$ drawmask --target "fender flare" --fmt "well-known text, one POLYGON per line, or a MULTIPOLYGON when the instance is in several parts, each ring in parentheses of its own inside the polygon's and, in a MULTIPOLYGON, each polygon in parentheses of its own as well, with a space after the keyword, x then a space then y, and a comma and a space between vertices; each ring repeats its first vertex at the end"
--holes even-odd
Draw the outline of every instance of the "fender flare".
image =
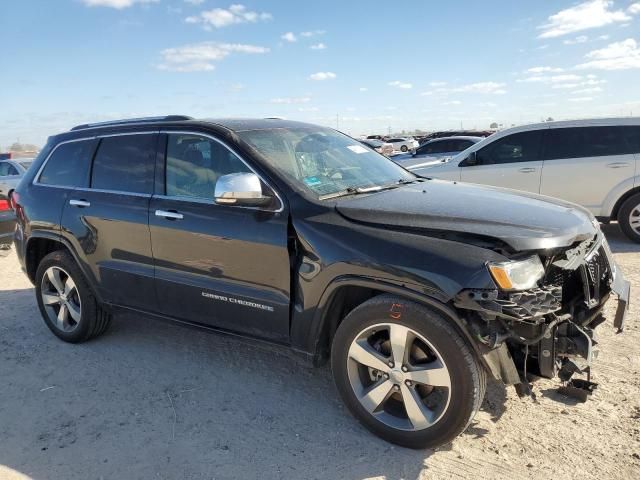
POLYGON ((94 295, 100 303, 104 303, 101 295, 95 286, 95 279, 93 273, 88 270, 85 263, 81 261, 79 256, 68 240, 58 233, 45 231, 32 231, 25 244, 24 250, 25 266, 28 262, 27 253, 29 250, 29 245, 32 240, 37 239, 45 239, 54 241, 64 246, 70 253, 85 277, 94 295))

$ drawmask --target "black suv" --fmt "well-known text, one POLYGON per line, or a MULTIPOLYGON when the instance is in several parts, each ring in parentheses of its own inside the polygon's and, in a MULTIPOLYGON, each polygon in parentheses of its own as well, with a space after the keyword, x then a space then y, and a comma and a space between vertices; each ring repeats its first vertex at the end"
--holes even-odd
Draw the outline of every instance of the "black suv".
POLYGON ((17 219, 15 246, 25 272, 36 287, 37 303, 49 329, 62 340, 80 343, 104 332, 117 309, 148 314, 207 329, 228 332, 286 345, 318 366, 329 357, 338 391, 351 411, 367 428, 389 441, 411 447, 435 446, 451 440, 466 428, 483 400, 487 374, 526 393, 530 375, 568 379, 575 373, 589 372, 594 328, 603 321, 602 308, 613 290, 620 298, 614 325, 621 330, 630 291, 594 218, 580 206, 495 188, 418 177, 349 137, 332 129, 278 119, 196 121, 182 115, 79 126, 51 138, 13 196, 17 219))

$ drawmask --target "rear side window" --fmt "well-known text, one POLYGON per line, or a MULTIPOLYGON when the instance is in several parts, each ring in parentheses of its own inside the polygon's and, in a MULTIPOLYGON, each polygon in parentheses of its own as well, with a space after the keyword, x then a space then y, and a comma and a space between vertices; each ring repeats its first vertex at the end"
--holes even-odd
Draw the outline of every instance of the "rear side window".
POLYGON ((631 133, 633 127, 613 127, 585 127, 552 129, 548 131, 545 143, 545 152, 544 156, 545 160, 620 155, 633 153, 631 133))
POLYGON ((18 175, 19 173, 17 169, 11 164, 7 162, 0 162, 0 176, 9 176, 18 175))
POLYGON ((502 164, 540 160, 540 146, 542 133, 539 129, 534 131, 522 132, 506 136, 491 143, 478 151, 477 155, 479 164, 483 165, 496 164, 502 164))
POLYGON ((61 144, 55 149, 47 161, 45 166, 38 180, 40 184, 73 187, 84 187, 88 186, 88 176, 95 140, 82 140, 61 144))
POLYGON ((153 134, 139 134, 108 137, 101 139, 93 164, 91 183, 91 188, 146 194, 151 194, 153 190, 156 143, 157 136, 153 134))

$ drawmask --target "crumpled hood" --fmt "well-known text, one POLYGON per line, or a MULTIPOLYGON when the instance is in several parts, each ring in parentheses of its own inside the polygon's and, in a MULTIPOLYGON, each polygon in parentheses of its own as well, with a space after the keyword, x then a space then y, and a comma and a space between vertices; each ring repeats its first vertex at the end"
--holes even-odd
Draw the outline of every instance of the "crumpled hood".
POLYGON ((339 213, 351 220, 371 224, 425 229, 431 231, 448 231, 497 238, 519 251, 563 247, 593 237, 597 231, 597 223, 588 211, 577 205, 530 193, 479 185, 437 180, 428 181, 361 196, 356 196, 338 200, 336 206, 339 213))

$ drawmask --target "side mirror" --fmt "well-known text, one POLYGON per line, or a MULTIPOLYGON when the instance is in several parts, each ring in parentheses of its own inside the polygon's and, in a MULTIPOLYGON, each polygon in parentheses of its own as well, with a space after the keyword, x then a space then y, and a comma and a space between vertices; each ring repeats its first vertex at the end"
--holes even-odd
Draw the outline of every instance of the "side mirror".
POLYGON ((474 151, 469 153, 467 157, 461 162, 460 166, 474 166, 478 164, 477 152, 475 151, 474 151))
POLYGON ((273 198, 263 195, 261 183, 259 177, 253 173, 234 173, 221 176, 217 181, 215 187, 215 203, 223 205, 254 206, 263 206, 269 204, 273 198))

